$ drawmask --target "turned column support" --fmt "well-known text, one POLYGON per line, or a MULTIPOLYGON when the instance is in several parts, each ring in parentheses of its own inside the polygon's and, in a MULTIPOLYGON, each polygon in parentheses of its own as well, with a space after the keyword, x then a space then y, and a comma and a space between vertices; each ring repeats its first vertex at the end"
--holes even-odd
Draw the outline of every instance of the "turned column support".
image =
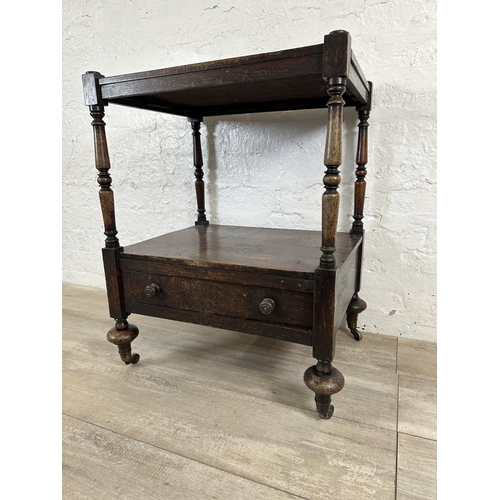
POLYGON ((114 195, 111 186, 112 179, 109 173, 110 163, 105 131, 104 112, 104 107, 99 105, 92 105, 90 108, 90 113, 93 119, 92 123, 94 135, 95 165, 98 171, 97 181, 100 187, 99 196, 104 226, 104 234, 106 235, 105 248, 119 248, 120 246, 117 234, 115 215, 114 195))
POLYGON ((322 196, 322 228, 321 255, 319 265, 315 272, 315 282, 313 322, 313 356, 318 360, 316 365, 308 368, 304 374, 304 381, 307 387, 315 393, 316 408, 321 419, 330 419, 334 409, 331 403, 331 396, 341 390, 344 385, 344 378, 341 372, 332 366, 331 362, 334 356, 336 334, 334 326, 335 308, 335 283, 336 277, 335 244, 339 213, 340 197, 338 190, 341 179, 339 169, 342 162, 342 139, 343 107, 345 103, 342 96, 346 89, 346 77, 327 77, 328 107, 328 119, 324 160, 326 169, 323 181, 325 190, 322 196))
POLYGON ((100 187, 99 196, 104 226, 104 234, 106 235, 105 246, 102 250, 110 314, 115 320, 115 327, 109 330, 106 339, 117 346, 122 361, 126 364, 136 364, 139 360, 139 354, 132 354, 131 343, 139 334, 139 329, 125 320, 129 316, 125 311, 119 270, 118 253, 122 250, 117 237, 115 214, 114 196, 111 186, 112 179, 109 173, 110 161, 105 131, 104 108, 108 103, 101 97, 99 81, 104 76, 97 72, 90 71, 82 75, 85 104, 89 107, 92 123, 94 140, 95 164, 98 172, 97 181, 100 187))
POLYGON ((327 103, 328 109, 328 120, 324 162, 326 169, 323 179, 325 190, 322 196, 322 240, 320 264, 320 269, 335 269, 335 244, 339 213, 340 197, 338 190, 341 179, 339 169, 342 162, 342 137, 343 107, 345 103, 342 96, 346 88, 346 77, 328 78, 328 84, 327 91, 330 97, 327 103))
POLYGON ((93 119, 92 124, 93 129, 95 160, 95 166, 98 171, 97 181, 100 187, 99 196, 104 226, 104 233, 106 236, 105 247, 117 249, 121 247, 117 235, 115 213, 114 196, 111 186, 112 179, 109 173, 110 163, 105 128, 104 115, 104 107, 107 103, 101 99, 100 87, 98 82, 102 75, 97 72, 88 72, 82 76, 83 82, 85 104, 89 106, 90 114, 93 119))
POLYGON ((206 226, 210 224, 206 217, 205 202, 205 186, 203 178, 204 177, 202 152, 200 136, 200 125, 203 120, 200 118, 188 118, 188 120, 191 124, 193 140, 193 161, 195 169, 194 171, 195 179, 195 187, 197 202, 197 209, 198 215, 194 225, 201 225, 206 226))
POLYGON ((363 223, 366 188, 366 183, 365 178, 367 173, 366 166, 368 162, 368 132, 371 104, 372 85, 369 81, 370 91, 370 98, 368 103, 358 109, 358 138, 356 160, 357 167, 356 172, 356 179, 354 189, 354 210, 351 234, 362 235, 362 240, 358 249, 357 262, 357 271, 355 292, 347 309, 347 325, 355 340, 360 341, 362 336, 357 327, 358 315, 367 308, 366 302, 358 296, 361 286, 361 275, 363 254, 364 236, 364 228, 363 223))
POLYGON ((359 121, 358 126, 358 137, 356 161, 357 166, 356 173, 356 179, 354 189, 354 212, 351 233, 356 234, 362 234, 363 232, 364 202, 365 202, 366 184, 365 177, 367 173, 366 166, 368 159, 368 133, 370 110, 361 108, 358 112, 359 121))

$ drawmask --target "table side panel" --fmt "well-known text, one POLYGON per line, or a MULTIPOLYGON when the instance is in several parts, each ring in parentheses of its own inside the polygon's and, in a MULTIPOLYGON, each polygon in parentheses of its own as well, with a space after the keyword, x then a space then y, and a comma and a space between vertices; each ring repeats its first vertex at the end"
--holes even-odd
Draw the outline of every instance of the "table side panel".
POLYGON ((347 89, 352 92, 358 101, 357 106, 362 106, 370 103, 370 87, 353 52, 351 56, 351 61, 347 84, 347 89))
POLYGON ((287 97, 287 84, 295 78, 312 75, 319 75, 318 81, 321 80, 322 54, 280 60, 279 64, 274 61, 259 62, 228 68, 218 68, 199 71, 191 71, 179 74, 136 80, 125 81, 101 85, 102 99, 111 100, 115 98, 167 93, 187 89, 199 89, 201 94, 204 88, 219 87, 220 95, 224 95, 226 88, 230 89, 234 85, 245 83, 260 84, 261 89, 265 91, 265 81, 282 80, 283 98, 287 97))
POLYGON ((254 54, 236 57, 170 67, 134 73, 118 75, 107 77, 101 76, 99 83, 103 85, 133 80, 140 80, 178 74, 188 73, 225 68, 230 69, 236 66, 242 66, 259 62, 270 62, 277 63, 279 60, 319 54, 322 55, 323 51, 323 43, 315 45, 260 54, 254 54))
POLYGON ((121 271, 139 272, 172 276, 202 280, 218 281, 219 282, 246 285, 258 287, 270 287, 285 290, 309 293, 313 293, 314 289, 314 283, 313 279, 305 279, 267 274, 233 271, 227 271, 220 269, 214 269, 207 267, 194 267, 177 265, 167 261, 154 261, 123 258, 120 262, 121 271))
POLYGON ((350 302, 356 290, 356 283, 358 259, 359 254, 362 249, 360 243, 356 249, 352 252, 348 258, 336 272, 335 291, 335 303, 334 326, 335 333, 341 324, 350 302))

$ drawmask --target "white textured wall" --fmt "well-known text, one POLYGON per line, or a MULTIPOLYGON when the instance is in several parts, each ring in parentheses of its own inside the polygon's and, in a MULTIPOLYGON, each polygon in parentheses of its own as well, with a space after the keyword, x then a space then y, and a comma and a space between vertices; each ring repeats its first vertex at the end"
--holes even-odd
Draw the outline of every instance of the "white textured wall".
MULTIPOLYGON (((436 4, 434 0, 254 0, 250 2, 222 0, 205 1, 151 0, 63 0, 63 280, 75 283, 104 287, 100 249, 104 242, 93 156, 91 120, 82 97, 81 74, 92 69, 107 76, 322 43, 324 35, 339 28, 351 32, 353 50, 375 92, 369 132, 370 141, 365 212, 366 245, 361 296, 370 306, 359 318, 364 331, 436 341, 436 4)), ((320 214, 326 110, 208 118, 202 127, 208 217, 212 223, 308 229, 320 229, 320 214)), ((190 128, 185 118, 109 105, 105 110, 120 242, 125 245, 193 224, 196 213, 190 128)), ((340 231, 350 228, 355 163, 353 153, 357 132, 355 111, 347 108, 341 193, 343 197, 340 231)))

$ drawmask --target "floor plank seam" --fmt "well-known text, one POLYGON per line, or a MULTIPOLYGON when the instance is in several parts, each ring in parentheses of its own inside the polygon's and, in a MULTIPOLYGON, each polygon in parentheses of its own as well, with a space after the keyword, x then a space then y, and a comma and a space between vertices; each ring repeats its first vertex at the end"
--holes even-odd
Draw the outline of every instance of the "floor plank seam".
POLYGON ((308 497, 303 497, 282 489, 257 481, 252 478, 243 476, 235 473, 198 460, 191 457, 180 454, 148 442, 140 440, 114 430, 78 417, 67 413, 63 411, 62 414, 65 416, 93 426, 114 434, 152 447, 158 450, 164 451, 185 459, 222 472, 235 476, 266 487, 292 496, 293 497, 302 500, 312 500, 308 497))
POLYGON ((412 437, 430 442, 437 443, 437 439, 433 439, 431 438, 425 437, 418 435, 405 432, 398 432, 398 436, 399 434, 412 437))
MULTIPOLYGON (((334 415, 333 414, 333 419, 361 425, 374 429, 391 432, 397 432, 397 422, 395 429, 388 429, 388 428, 366 423, 362 423, 356 420, 351 419, 334 415)), ((286 407, 316 415, 317 411, 312 407, 308 409, 298 406, 281 402, 281 403, 258 396, 253 396, 255 399, 281 405, 286 407)), ((81 352, 104 359, 108 359, 114 362, 114 357, 110 355, 99 353, 91 353, 82 349, 81 352)), ((153 367, 149 368, 153 371, 157 371, 161 373, 167 373, 178 374, 175 372, 169 371, 167 365, 165 365, 165 370, 157 370, 153 367)), ((244 394, 236 390, 220 386, 221 389, 239 395, 244 394)), ((196 382, 196 377, 190 377, 189 372, 185 377, 196 382)))
POLYGON ((414 379, 425 381, 437 382, 437 379, 435 378, 426 378, 421 376, 411 375, 403 373, 399 374, 398 372, 398 376, 402 376, 414 379))
POLYGON ((399 456, 398 452, 399 444, 399 433, 397 433, 396 436, 396 443, 395 464, 395 487, 394 496, 395 500, 397 500, 398 494, 398 465, 399 467, 398 460, 399 456))

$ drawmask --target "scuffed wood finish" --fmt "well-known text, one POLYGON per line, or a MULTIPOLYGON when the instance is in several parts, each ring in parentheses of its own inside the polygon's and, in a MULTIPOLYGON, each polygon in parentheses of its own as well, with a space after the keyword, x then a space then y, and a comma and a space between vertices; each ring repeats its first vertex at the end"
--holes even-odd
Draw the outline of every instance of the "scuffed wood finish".
MULTIPOLYGON (((136 244, 125 246, 120 259, 144 260, 142 256, 147 256, 147 260, 151 262, 168 263, 197 268, 201 274, 208 269, 217 269, 312 280, 318 263, 322 233, 317 231, 218 225, 212 224, 207 227, 194 226, 159 236, 136 244)), ((338 248, 336 254, 339 268, 360 242, 360 236, 340 232, 337 236, 338 248)))
MULTIPOLYGON (((317 250, 321 235, 320 231, 303 231, 211 225, 207 227, 194 226, 124 248, 120 256, 120 263, 126 312, 143 314, 277 338, 308 345, 312 344, 314 282, 315 278, 314 268, 317 262, 313 250, 317 250), (262 313, 260 305, 265 298, 275 301, 275 309, 269 314, 262 313), (148 297, 144 290, 151 284, 157 285, 160 292, 148 297)), ((351 276, 360 237, 341 232, 338 237, 342 243, 337 264, 342 276, 351 276)), ((325 337, 326 346, 317 348, 328 360, 333 354, 332 337, 325 337)), ((334 286, 327 289, 331 295, 329 303, 334 303, 334 286)), ((334 321, 332 309, 330 324, 334 321)), ((316 287, 316 297, 321 296, 316 287)))
POLYGON ((116 345, 117 345, 120 356, 122 360, 125 364, 135 364, 139 361, 140 357, 137 353, 133 355, 132 354, 131 342, 138 336, 139 332, 138 328, 134 325, 130 324, 125 320, 117 320, 114 328, 110 329, 107 334, 108 341, 116 345))
POLYGON ((257 320, 268 322, 300 327, 312 330, 312 311, 313 293, 303 293, 269 287, 260 287, 224 282, 136 272, 123 272, 124 301, 128 302, 188 311, 192 311, 235 318, 257 320), (272 313, 265 315, 260 310, 260 304, 265 298, 270 298, 275 302, 276 306, 272 313), (159 292, 153 296, 147 296, 144 289, 151 284, 155 284, 159 292))
POLYGON ((120 266, 118 260, 119 252, 115 249, 103 248, 102 251, 103 264, 105 273, 106 287, 108 297, 109 311, 110 317, 117 319, 126 319, 127 317, 123 303, 123 296, 122 291, 120 266))
POLYGON ((339 169, 342 162, 342 135, 343 107, 345 103, 341 96, 345 90, 345 78, 328 78, 328 93, 330 97, 327 103, 328 109, 328 120, 324 162, 327 168, 323 181, 325 188, 322 198, 322 249, 323 254, 320 260, 320 268, 325 269, 335 269, 335 243, 338 221, 340 198, 338 187, 341 180, 339 169))
POLYGON ((330 68, 340 66, 334 62, 338 57, 348 69, 341 74, 335 71, 328 73, 328 77, 348 73, 346 103, 347 107, 365 105, 369 98, 368 84, 350 48, 350 35, 346 32, 335 32, 326 36, 323 44, 280 51, 142 72, 99 78, 98 83, 103 101, 189 117, 200 117, 247 113, 323 108, 326 85, 323 75, 325 64, 330 68), (349 48, 345 42, 347 37, 349 48))
POLYGON ((178 277, 189 278, 197 280, 203 280, 216 281, 220 283, 230 283, 242 285, 250 285, 256 287, 270 287, 283 290, 310 293, 314 293, 314 282, 310 279, 303 279, 292 277, 287 277, 282 275, 266 274, 255 272, 236 271, 232 270, 228 271, 218 269, 215 265, 213 269, 194 265, 180 265, 170 261, 167 256, 164 260, 139 260, 126 258, 120 259, 120 265, 122 272, 150 273, 174 277, 178 277))
POLYGON ((106 137, 105 132, 104 111, 104 107, 99 105, 92 105, 90 108, 90 113, 93 119, 92 123, 94 135, 95 165, 98 171, 98 183, 100 187, 99 195, 106 238, 105 243, 106 248, 119 248, 119 242, 117 234, 115 218, 114 195, 111 186, 112 179, 109 173, 110 163, 106 137))
POLYGON ((313 355, 316 359, 331 362, 335 355, 335 334, 334 330, 335 314, 335 288, 336 272, 317 268, 315 275, 314 309, 313 322, 313 355), (327 304, 331 307, 326 306, 327 304))
POLYGON ((348 77, 350 72, 352 51, 351 50, 351 36, 347 31, 341 30, 336 30, 325 36, 324 39, 323 62, 322 75, 325 80, 332 77, 348 77))
MULTIPOLYGON (((341 75, 347 74, 350 55, 350 37, 344 37, 344 32, 338 32, 345 44, 334 44, 325 48, 323 75, 327 79, 329 99, 327 103, 328 109, 328 119, 324 163, 327 168, 323 180, 325 191, 322 196, 322 239, 320 263, 315 272, 315 286, 313 320, 313 355, 318 361, 316 365, 308 368, 304 374, 304 381, 307 387, 315 393, 315 402, 320 418, 327 419, 331 418, 334 409, 331 404, 331 395, 341 391, 344 385, 344 376, 331 363, 335 353, 336 331, 336 309, 337 267, 335 255, 340 199, 338 188, 341 181, 339 170, 342 160, 342 129, 344 100, 342 96, 346 89, 346 77, 341 75), (339 73, 338 78, 332 76, 339 73)), ((327 45, 327 36, 324 43, 327 45)))

